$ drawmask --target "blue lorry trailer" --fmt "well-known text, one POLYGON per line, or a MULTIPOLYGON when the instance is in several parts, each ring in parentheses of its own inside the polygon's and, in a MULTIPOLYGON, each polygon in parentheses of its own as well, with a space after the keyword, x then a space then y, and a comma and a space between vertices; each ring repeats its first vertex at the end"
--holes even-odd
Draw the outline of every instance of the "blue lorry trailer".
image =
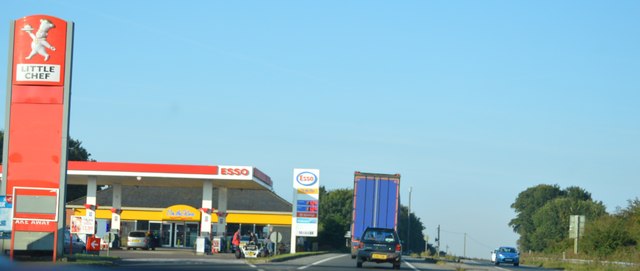
POLYGON ((351 233, 351 256, 355 259, 357 252, 360 238, 363 233, 368 227, 387 228, 392 228, 397 231, 398 212, 399 208, 400 178, 400 174, 389 174, 365 173, 356 171, 354 175, 353 202, 351 233))

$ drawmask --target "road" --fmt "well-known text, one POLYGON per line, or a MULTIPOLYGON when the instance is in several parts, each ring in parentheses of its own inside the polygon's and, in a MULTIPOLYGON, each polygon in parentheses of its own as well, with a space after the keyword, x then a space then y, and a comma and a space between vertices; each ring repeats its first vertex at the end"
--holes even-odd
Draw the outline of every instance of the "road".
MULTIPOLYGON (((296 271, 300 270, 309 271, 320 271, 393 270, 391 264, 380 264, 365 262, 362 269, 357 269, 355 260, 351 259, 348 254, 339 254, 333 253, 304 257, 281 262, 255 263, 242 259, 234 259, 231 254, 212 256, 181 256, 177 253, 158 251, 152 252, 122 251, 129 257, 124 257, 120 266, 110 269, 125 270, 238 270, 261 271, 296 271)), ((440 264, 428 263, 423 259, 404 257, 401 270, 427 271, 452 270, 481 270, 490 271, 523 270, 532 271, 549 269, 536 268, 523 265, 516 267, 506 265, 496 266, 487 261, 468 261, 461 263, 454 263, 440 264)))
MULTIPOLYGON (((121 259, 116 266, 108 267, 101 267, 71 264, 58 264, 54 265, 39 263, 23 263, 13 266, 4 266, 0 263, 0 270, 40 270, 49 270, 53 271, 62 270, 132 270, 226 270, 233 271, 237 270, 258 271, 335 271, 384 270, 393 270, 391 264, 380 264, 365 262, 362 268, 356 268, 356 261, 347 254, 332 253, 303 257, 280 262, 272 262, 252 261, 244 259, 236 259, 232 254, 194 255, 192 250, 159 249, 155 251, 148 251, 138 250, 134 251, 120 250, 111 251, 110 256, 115 256, 121 259)), ((450 263, 442 264, 428 263, 423 259, 408 257, 404 257, 400 270, 415 271, 476 270, 490 271, 523 270, 529 271, 550 270, 523 265, 516 267, 505 265, 495 266, 487 261, 465 261, 461 263, 450 263)), ((101 252, 101 256, 107 253, 101 252)))

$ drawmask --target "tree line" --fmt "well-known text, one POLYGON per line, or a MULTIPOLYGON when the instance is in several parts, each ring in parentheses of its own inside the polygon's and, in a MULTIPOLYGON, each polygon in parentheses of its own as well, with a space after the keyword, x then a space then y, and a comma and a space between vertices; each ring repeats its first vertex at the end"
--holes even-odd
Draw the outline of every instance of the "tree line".
POLYGON ((522 191, 511 206, 516 211, 516 217, 509 222, 509 226, 519 235, 518 246, 523 251, 550 253, 556 253, 566 251, 573 251, 574 240, 569 237, 570 215, 582 215, 586 216, 585 231, 581 234, 579 252, 598 257, 608 257, 618 255, 638 255, 640 240, 640 202, 638 198, 628 201, 628 206, 624 208, 619 208, 613 213, 607 213, 605 206, 601 201, 595 201, 590 193, 582 188, 574 186, 563 189, 556 185, 541 184, 522 191))

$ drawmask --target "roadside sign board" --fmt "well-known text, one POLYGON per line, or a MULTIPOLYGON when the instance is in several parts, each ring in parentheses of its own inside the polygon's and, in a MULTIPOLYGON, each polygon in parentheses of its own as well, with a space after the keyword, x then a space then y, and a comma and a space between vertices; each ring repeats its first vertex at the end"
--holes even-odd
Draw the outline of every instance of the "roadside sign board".
POLYGON ((28 16, 12 21, 9 33, 8 82, 6 105, 7 117, 5 127, 3 162, 2 166, 3 179, 0 183, 0 194, 12 197, 12 236, 9 256, 13 259, 15 247, 21 250, 38 250, 45 247, 53 249, 52 261, 62 254, 62 241, 57 236, 64 226, 64 216, 58 215, 64 212, 67 163, 67 143, 69 128, 69 113, 72 44, 73 36, 73 23, 52 16, 39 14, 28 16), (53 233, 53 240, 45 240, 41 238, 43 234, 53 233))
POLYGON ((584 234, 585 229, 586 217, 583 215, 571 215, 570 217, 569 238, 578 238, 583 236, 584 234))
POLYGON ((86 251, 90 252, 95 251, 100 251, 101 245, 100 247, 101 240, 102 239, 94 236, 89 236, 87 239, 86 247, 86 251))
POLYGON ((13 208, 13 219, 36 220, 57 222, 59 195, 58 196, 59 189, 51 188, 18 187, 17 187, 13 187, 13 200, 12 205, 16 208, 13 208))
MULTIPOLYGON (((12 203, 8 201, 7 200, 7 196, 0 196, 0 232, 10 232, 12 229, 12 203)), ((6 234, 3 234, 3 238, 4 236, 6 234)))
POLYGON ((313 237, 317 237, 318 219, 319 189, 320 175, 319 169, 294 169, 294 178, 293 180, 294 196, 292 215, 293 219, 293 235, 298 236, 313 237))
POLYGON ((70 221, 70 232, 73 234, 94 234, 95 232, 95 220, 90 217, 86 216, 71 216, 70 221))
POLYGON ((51 232, 57 230, 59 190, 50 188, 18 187, 13 187, 13 201, 12 199, 13 210, 12 214, 13 226, 12 230, 17 231, 44 232, 51 232))

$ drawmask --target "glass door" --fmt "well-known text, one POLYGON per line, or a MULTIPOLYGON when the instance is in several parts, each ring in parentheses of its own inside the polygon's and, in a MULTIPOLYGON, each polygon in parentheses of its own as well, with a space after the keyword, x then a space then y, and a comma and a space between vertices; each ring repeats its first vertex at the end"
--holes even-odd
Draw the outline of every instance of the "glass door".
POLYGON ((162 246, 160 237, 161 237, 162 222, 149 222, 149 230, 151 239, 150 242, 151 242, 150 246, 155 247, 157 247, 162 246))
POLYGON ((186 235, 185 226, 183 222, 179 222, 181 223, 174 223, 175 229, 174 247, 185 247, 185 239, 186 235))
POLYGON ((186 226, 186 247, 194 247, 199 232, 198 227, 199 227, 199 223, 187 223, 186 226))
POLYGON ((161 235, 162 223, 160 222, 149 222, 149 231, 153 236, 160 237, 161 235))
POLYGON ((160 236, 161 244, 161 246, 166 247, 171 247, 173 242, 172 236, 173 228, 173 223, 165 222, 162 223, 162 224, 160 236))

